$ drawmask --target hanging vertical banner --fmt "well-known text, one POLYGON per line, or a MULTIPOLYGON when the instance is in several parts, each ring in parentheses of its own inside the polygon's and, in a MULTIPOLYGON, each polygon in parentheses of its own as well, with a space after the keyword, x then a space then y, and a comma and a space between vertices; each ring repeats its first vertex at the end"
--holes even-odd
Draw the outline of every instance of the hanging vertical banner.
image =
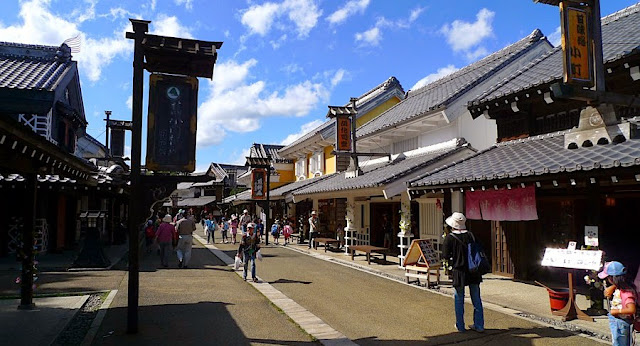
POLYGON ((594 85, 593 64, 594 59, 591 44, 591 11, 588 7, 573 2, 569 6, 567 1, 562 1, 560 5, 562 29, 562 46, 564 57, 564 83, 590 87, 594 85))
POLYGON ((348 115, 337 115, 336 118, 336 151, 350 152, 352 150, 351 139, 351 117, 348 115))
POLYGON ((157 74, 150 75, 148 125, 146 168, 155 171, 193 172, 195 168, 195 158, 196 136, 198 79, 194 77, 157 74))
POLYGON ((253 199, 261 200, 266 198, 267 184, 266 186, 267 176, 266 177, 267 171, 264 169, 253 169, 252 174, 252 182, 251 186, 252 198, 253 199))
POLYGON ((125 133, 123 129, 111 129, 111 144, 110 151, 112 156, 117 157, 123 157, 124 153, 125 133))

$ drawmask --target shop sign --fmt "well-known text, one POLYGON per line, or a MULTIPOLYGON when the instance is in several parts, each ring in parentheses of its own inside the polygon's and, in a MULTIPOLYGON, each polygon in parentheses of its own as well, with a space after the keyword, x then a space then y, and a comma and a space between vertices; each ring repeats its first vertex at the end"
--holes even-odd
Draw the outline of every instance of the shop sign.
POLYGON ((552 248, 546 248, 542 262, 542 266, 557 267, 575 269, 581 269, 598 271, 602 266, 601 262, 602 260, 602 251, 566 249, 552 248))
POLYGON ((562 21, 562 46, 564 57, 564 83, 590 87, 594 85, 593 70, 593 51, 591 48, 591 26, 591 12, 589 8, 573 2, 569 7, 563 0, 560 5, 562 21))
POLYGON ((125 133, 123 129, 111 129, 111 146, 110 150, 111 154, 116 157, 123 157, 124 153, 125 133))
POLYGON ((336 117, 336 151, 343 152, 349 152, 352 150, 351 146, 351 119, 349 115, 340 115, 336 117))
POLYGON ((465 194, 466 215, 468 219, 500 221, 517 221, 536 220, 538 219, 534 186, 528 186, 524 188, 480 191, 466 191, 465 194))
POLYGON ((191 172, 195 171, 195 155, 196 139, 198 79, 194 77, 156 74, 150 76, 146 168, 156 171, 191 172))
POLYGON ((252 174, 252 182, 251 186, 252 190, 252 199, 262 200, 266 198, 266 192, 267 188, 266 181, 266 174, 267 174, 265 169, 253 169, 252 174))

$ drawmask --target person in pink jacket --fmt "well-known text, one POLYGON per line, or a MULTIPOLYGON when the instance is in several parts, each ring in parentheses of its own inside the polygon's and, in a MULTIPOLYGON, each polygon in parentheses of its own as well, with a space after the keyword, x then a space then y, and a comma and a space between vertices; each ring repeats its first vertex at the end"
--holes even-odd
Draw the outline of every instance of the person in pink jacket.
POLYGON ((161 265, 164 267, 168 267, 168 259, 172 249, 172 241, 174 237, 176 232, 175 228, 171 222, 172 220, 171 215, 167 214, 164 217, 156 232, 155 236, 155 240, 159 245, 160 249, 160 253, 161 265))

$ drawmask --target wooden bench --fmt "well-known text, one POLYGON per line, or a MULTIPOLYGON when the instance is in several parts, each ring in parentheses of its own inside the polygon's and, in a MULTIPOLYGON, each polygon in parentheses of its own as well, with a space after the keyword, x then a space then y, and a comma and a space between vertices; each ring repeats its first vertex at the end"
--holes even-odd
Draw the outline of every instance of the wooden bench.
POLYGON ((333 244, 337 244, 336 248, 339 248, 340 244, 340 241, 336 239, 332 238, 326 238, 322 237, 324 238, 314 238, 314 242, 313 246, 316 251, 317 249, 318 244, 324 244, 324 249, 326 253, 328 247, 333 244))
POLYGON ((437 286, 440 282, 440 273, 441 265, 424 266, 420 265, 406 265, 405 270, 406 282, 409 283, 416 281, 420 284, 421 283, 420 279, 426 280, 426 287, 437 286), (432 283, 431 278, 433 275, 435 278, 435 282, 432 283), (412 281, 411 278, 418 279, 412 281))
POLYGON ((295 238, 298 245, 303 243, 303 235, 302 237, 300 233, 292 233, 290 236, 291 239, 295 238))
POLYGON ((350 252, 352 260, 354 260, 355 253, 356 251, 365 252, 367 259, 369 265, 371 261, 371 253, 383 254, 383 261, 386 262, 386 256, 388 249, 383 247, 379 247, 368 245, 353 245, 348 247, 350 252))

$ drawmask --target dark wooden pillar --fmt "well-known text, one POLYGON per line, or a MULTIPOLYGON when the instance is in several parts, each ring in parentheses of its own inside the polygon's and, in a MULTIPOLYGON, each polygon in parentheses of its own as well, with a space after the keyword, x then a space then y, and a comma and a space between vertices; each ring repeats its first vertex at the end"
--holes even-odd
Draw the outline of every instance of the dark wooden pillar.
POLYGON ((33 302, 33 292, 34 256, 34 241, 37 191, 37 177, 36 173, 29 173, 24 175, 26 186, 26 200, 22 238, 22 249, 21 254, 22 258, 21 289, 21 300, 18 309, 32 309, 36 306, 33 302))

